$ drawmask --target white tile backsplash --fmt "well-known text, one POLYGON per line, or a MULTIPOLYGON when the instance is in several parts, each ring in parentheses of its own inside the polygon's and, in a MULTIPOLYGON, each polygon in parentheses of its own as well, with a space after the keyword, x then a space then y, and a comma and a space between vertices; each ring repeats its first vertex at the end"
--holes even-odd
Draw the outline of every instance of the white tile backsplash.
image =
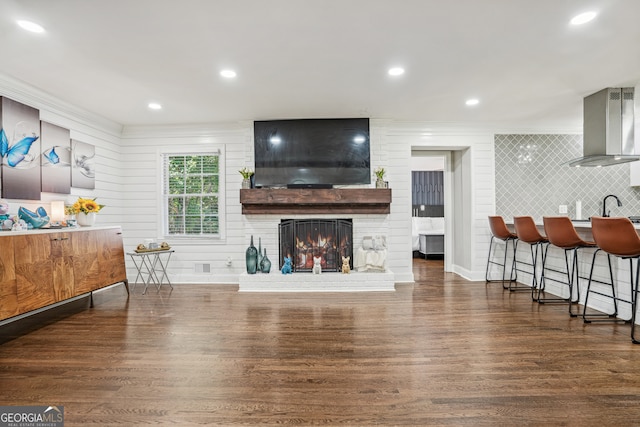
POLYGON ((629 164, 597 168, 574 168, 563 164, 582 155, 582 136, 566 134, 534 134, 526 135, 504 134, 495 136, 496 196, 496 213, 509 219, 517 215, 530 215, 541 222, 543 216, 560 215, 558 206, 566 204, 570 218, 575 218, 576 202, 581 201, 583 219, 602 213, 602 199, 609 194, 615 194, 622 202, 622 206, 618 207, 613 199, 609 199, 607 206, 613 216, 623 216, 640 215, 640 189, 629 186, 629 164), (518 156, 527 145, 536 145, 530 163, 518 163, 518 156))

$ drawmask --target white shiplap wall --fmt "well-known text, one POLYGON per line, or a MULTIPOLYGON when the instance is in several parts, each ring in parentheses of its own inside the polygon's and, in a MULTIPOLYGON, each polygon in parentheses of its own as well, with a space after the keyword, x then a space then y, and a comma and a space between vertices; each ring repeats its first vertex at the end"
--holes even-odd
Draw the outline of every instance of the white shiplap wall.
MULTIPOLYGON (((241 186, 241 176, 237 171, 246 165, 247 154, 245 150, 250 139, 250 126, 246 123, 233 125, 137 128, 127 128, 123 134, 123 171, 125 183, 122 196, 126 202, 125 215, 123 226, 125 249, 132 250, 147 239, 166 241, 176 250, 169 265, 169 275, 172 282, 179 283, 237 283, 239 274, 244 270, 244 252, 246 248, 244 223, 239 202, 239 190, 241 186), (224 174, 221 178, 221 185, 224 190, 224 198, 221 202, 221 212, 224 216, 223 234, 220 239, 182 239, 170 238, 162 235, 161 210, 161 152, 183 150, 221 150, 224 174), (204 273, 196 271, 196 264, 208 264, 210 272, 204 273), (233 259, 231 265, 226 265, 229 258, 233 259)), ((129 276, 133 277, 133 265, 129 264, 129 276)))
POLYGON ((394 135, 392 127, 388 124, 381 126, 378 132, 380 143, 377 147, 377 151, 372 150, 372 161, 388 169, 388 178, 389 184, 392 189, 392 196, 391 213, 389 217, 389 235, 388 239, 390 248, 388 260, 389 269, 394 272, 396 282, 413 282, 412 260, 411 225, 411 146, 403 141, 399 141, 394 135))
POLYGON ((470 129, 449 124, 389 123, 385 130, 388 156, 392 161, 390 167, 390 175, 394 177, 391 185, 394 189, 392 209, 391 228, 394 236, 402 246, 398 252, 399 258, 395 268, 409 276, 411 260, 402 257, 402 253, 411 251, 411 199, 410 184, 411 176, 410 163, 412 150, 430 150, 455 153, 451 166, 452 186, 458 194, 451 194, 450 206, 451 214, 446 219, 447 223, 445 232, 452 234, 451 243, 454 249, 446 252, 451 258, 451 271, 459 274, 470 280, 483 280, 489 241, 487 217, 495 211, 495 197, 493 145, 493 134, 485 130, 470 129), (425 130, 428 130, 429 138, 424 137, 425 130), (394 191, 397 185, 400 191, 394 191))
MULTIPOLYGON (((242 216, 239 201, 240 175, 236 172, 244 166, 253 167, 253 149, 250 123, 241 123, 236 126, 219 126, 152 128, 127 128, 123 135, 123 160, 126 182, 123 194, 131 207, 127 208, 124 221, 125 243, 129 249, 149 238, 162 238, 156 234, 160 228, 157 213, 160 205, 158 151, 173 146, 212 146, 224 145, 226 169, 226 236, 223 240, 196 242, 168 242, 177 250, 170 268, 170 276, 173 282, 204 283, 237 283, 239 274, 244 271, 244 253, 252 235, 261 237, 273 263, 277 266, 277 227, 280 217, 262 216, 242 216), (210 263, 211 274, 195 273, 196 263, 210 263), (225 264, 230 256, 233 262, 230 267, 225 264)), ((388 267, 394 273, 396 282, 412 282, 410 166, 412 145, 421 144, 419 127, 406 127, 383 121, 371 120, 371 149, 372 169, 381 166, 386 168, 393 198, 390 215, 354 216, 354 243, 358 243, 362 236, 372 234, 386 234, 389 247, 388 267), (367 225, 363 229, 359 226, 364 220, 367 225)), ((468 210, 463 223, 453 226, 453 244, 463 248, 464 255, 453 260, 453 270, 472 280, 483 280, 488 241, 486 217, 493 212, 493 135, 489 133, 457 133, 447 130, 436 136, 433 148, 464 152, 470 158, 461 174, 468 181, 463 183, 462 206, 458 208, 468 210)))
MULTIPOLYGON (((274 265, 278 265, 277 227, 280 217, 270 216, 242 215, 239 200, 241 177, 237 171, 245 166, 253 167, 253 147, 250 123, 240 123, 233 126, 225 125, 190 127, 179 127, 127 128, 123 134, 123 170, 125 181, 123 195, 127 205, 123 222, 126 249, 131 250, 146 239, 165 239, 176 251, 171 261, 169 274, 172 281, 178 283, 237 283, 239 274, 245 270, 244 254, 251 235, 255 236, 255 245, 259 236, 274 265), (182 241, 165 238, 158 234, 161 227, 158 214, 160 207, 160 185, 159 152, 174 147, 180 148, 205 147, 214 148, 224 146, 226 172, 225 177, 225 237, 219 240, 182 241), (211 274, 196 273, 195 264, 210 263, 211 274), (232 261, 231 266, 226 265, 230 257, 232 261)), ((392 182, 393 198, 390 215, 353 215, 349 217, 354 219, 354 240, 356 244, 366 235, 384 235, 388 236, 389 254, 388 267, 397 274, 396 281, 412 281, 411 264, 410 229, 406 227, 410 216, 410 207, 405 210, 403 206, 410 197, 410 174, 405 166, 410 160, 410 149, 389 151, 385 144, 385 129, 372 121, 371 132, 372 170, 381 165, 389 169, 388 180, 392 182), (395 203, 404 199, 405 203, 395 203)), ((134 277, 133 265, 129 264, 129 277, 134 277)), ((312 217, 336 217, 326 215, 312 217)))
MULTIPOLYGON (((96 146, 96 190, 72 189, 72 195, 42 194, 42 202, 9 201, 14 211, 21 205, 31 207, 61 199, 71 203, 79 196, 94 197, 107 206, 97 219, 100 225, 123 225, 125 250, 129 251, 147 239, 167 240, 176 250, 169 267, 170 279, 176 283, 238 283, 238 276, 245 270, 244 255, 250 234, 255 231, 252 217, 242 216, 239 200, 241 177, 237 171, 245 166, 253 167, 252 122, 183 126, 123 127, 56 99, 15 80, 0 75, 0 94, 39 109, 43 120, 70 129, 73 138, 96 146), (165 238, 160 233, 160 151, 182 147, 221 148, 224 155, 225 171, 224 175, 225 197, 223 201, 225 224, 223 238, 185 241, 165 238), (197 273, 196 265, 209 264, 211 273, 197 273)), ((493 136, 491 132, 473 132, 453 125, 409 124, 373 119, 371 123, 372 170, 381 165, 388 170, 387 177, 393 192, 390 215, 358 217, 356 223, 366 225, 366 231, 357 230, 355 240, 369 234, 386 234, 389 247, 388 267, 394 272, 396 282, 412 282, 410 163, 412 146, 425 144, 420 138, 427 125, 435 135, 427 145, 435 149, 458 151, 469 150, 470 166, 463 174, 468 180, 461 198, 464 202, 460 209, 469 209, 469 219, 452 226, 453 246, 465 246, 465 255, 452 260, 453 270, 473 280, 482 280, 489 237, 485 217, 494 211, 493 156, 493 136)), ((129 277, 136 277, 132 262, 127 259, 129 277)), ((274 231, 261 231, 268 242, 274 231)))

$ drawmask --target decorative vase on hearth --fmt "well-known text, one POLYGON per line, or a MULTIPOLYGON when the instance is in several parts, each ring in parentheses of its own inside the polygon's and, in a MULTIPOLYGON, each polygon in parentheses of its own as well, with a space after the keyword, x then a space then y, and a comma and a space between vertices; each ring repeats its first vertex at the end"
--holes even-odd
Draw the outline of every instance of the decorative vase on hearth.
POLYGON ((263 259, 261 242, 261 238, 259 238, 258 252, 257 255, 257 271, 261 272, 262 270, 262 259, 263 259))
POLYGON ((254 245, 253 240, 253 235, 251 236, 250 245, 246 251, 246 268, 248 274, 256 274, 257 268, 257 250, 254 245))
POLYGON ((270 273, 271 266, 271 262, 267 256, 266 249, 265 247, 264 251, 264 255, 262 259, 261 269, 262 273, 270 273))

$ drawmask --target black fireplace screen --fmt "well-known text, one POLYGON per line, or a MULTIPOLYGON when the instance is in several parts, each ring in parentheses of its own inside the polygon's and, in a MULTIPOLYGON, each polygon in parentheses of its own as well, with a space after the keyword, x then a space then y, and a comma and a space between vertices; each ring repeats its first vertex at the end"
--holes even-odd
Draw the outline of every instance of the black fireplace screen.
POLYGON ((323 271, 341 271, 343 256, 350 257, 350 268, 353 264, 352 229, 352 220, 348 219, 288 219, 280 221, 279 230, 280 247, 279 264, 281 268, 285 257, 289 256, 292 260, 292 269, 296 272, 312 272, 315 257, 320 259, 321 266, 323 271))

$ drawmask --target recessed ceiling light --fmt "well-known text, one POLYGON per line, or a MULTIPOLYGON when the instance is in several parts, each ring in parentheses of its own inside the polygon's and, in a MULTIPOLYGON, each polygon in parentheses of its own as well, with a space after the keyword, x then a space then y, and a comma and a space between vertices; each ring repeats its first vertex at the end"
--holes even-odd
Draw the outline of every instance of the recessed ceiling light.
POLYGON ((18 20, 17 23, 20 27, 28 31, 36 33, 42 33, 45 31, 43 27, 33 22, 25 20, 18 20))
POLYGON ((594 19, 597 15, 597 12, 593 11, 589 11, 580 14, 572 18, 570 22, 573 25, 581 25, 589 22, 594 19))
POLYGON ((469 99, 464 103, 468 106, 474 106, 479 104, 479 100, 475 98, 471 98, 473 99, 469 99))
POLYGON ((148 105, 148 108, 154 110, 160 110, 162 109, 162 105, 158 103, 154 102, 150 102, 148 105))
POLYGON ((399 67, 393 67, 388 70, 388 74, 392 76, 399 76, 403 74, 404 74, 405 70, 403 68, 399 67))
POLYGON ((228 70, 222 70, 220 73, 221 76, 227 78, 233 78, 237 75, 235 71, 227 69, 228 70))

